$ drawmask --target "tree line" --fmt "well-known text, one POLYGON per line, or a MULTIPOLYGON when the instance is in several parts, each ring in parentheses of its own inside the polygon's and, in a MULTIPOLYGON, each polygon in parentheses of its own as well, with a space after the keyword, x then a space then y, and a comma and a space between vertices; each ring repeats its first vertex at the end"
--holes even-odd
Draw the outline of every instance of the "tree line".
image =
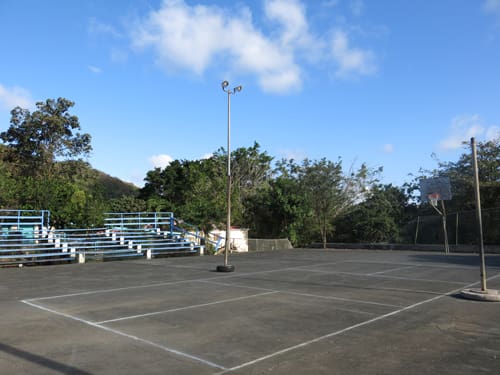
MULTIPOLYGON (((226 210, 227 152, 221 147, 208 158, 200 160, 175 160, 164 168, 156 168, 147 172, 144 187, 139 189, 94 169, 84 160, 92 150, 90 134, 82 133, 78 118, 68 112, 75 103, 63 98, 37 103, 33 112, 17 107, 12 110, 10 125, 6 131, 0 133, 0 207, 20 209, 49 209, 57 227, 97 227, 102 225, 103 212, 173 211, 176 216, 207 231, 225 227, 226 210)), ((421 170, 401 187, 380 183, 381 168, 370 168, 366 164, 346 166, 340 157, 334 161, 324 158, 317 160, 275 160, 255 142, 252 146, 238 148, 231 153, 232 177, 231 201, 233 224, 249 229, 252 238, 289 238, 295 246, 304 246, 314 242, 396 242, 407 241, 401 234, 401 228, 418 215, 434 214, 431 207, 419 203, 418 180, 424 177, 448 176, 451 180, 453 199, 447 203, 449 211, 469 210, 475 208, 470 153, 467 148, 456 162, 437 162, 437 168, 433 170, 421 170)), ((500 138, 492 140, 478 143, 479 163, 483 208, 500 208, 500 138)))

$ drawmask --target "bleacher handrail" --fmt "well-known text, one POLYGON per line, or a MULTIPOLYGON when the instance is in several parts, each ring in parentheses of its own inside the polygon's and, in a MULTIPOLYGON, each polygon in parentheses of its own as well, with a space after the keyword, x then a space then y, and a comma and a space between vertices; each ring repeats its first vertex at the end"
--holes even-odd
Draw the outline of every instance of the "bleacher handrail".
MULTIPOLYGON (((173 254, 203 254, 205 246, 203 233, 195 226, 181 220, 177 220, 171 212, 109 213, 105 220, 105 227, 80 229, 57 229, 43 225, 26 226, 9 224, 30 220, 30 223, 38 224, 37 218, 51 215, 47 210, 40 216, 21 210, 9 210, 9 215, 4 215, 9 223, 4 225, 0 235, 0 265, 22 265, 53 262, 80 262, 86 258, 101 260, 109 258, 140 257, 149 257, 173 254), (23 219, 18 219, 23 215, 23 219)), ((0 210, 0 218, 4 210, 0 210)))

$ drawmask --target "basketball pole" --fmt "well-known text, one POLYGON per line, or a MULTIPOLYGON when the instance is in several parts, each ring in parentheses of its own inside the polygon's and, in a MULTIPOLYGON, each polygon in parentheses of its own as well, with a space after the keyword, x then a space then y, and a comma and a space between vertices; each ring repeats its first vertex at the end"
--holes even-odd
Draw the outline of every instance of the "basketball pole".
POLYGON ((431 205, 437 213, 441 216, 442 220, 443 233, 444 237, 444 246, 445 254, 449 254, 449 244, 447 230, 446 215, 446 211, 444 201, 437 193, 432 194, 428 196, 434 195, 438 195, 436 196, 438 197, 435 202, 431 200, 430 199, 431 205), (440 211, 437 207, 437 203, 438 199, 441 203, 441 209, 440 211))
POLYGON ((477 157, 476 142, 474 137, 472 137, 471 140, 472 155, 473 161, 474 185, 476 205, 477 224, 479 248, 481 264, 480 268, 481 282, 481 289, 483 292, 487 290, 486 279, 485 259, 484 250, 483 232, 482 223, 481 204, 479 183, 478 166, 477 157))
POLYGON ((444 200, 441 200, 442 216, 442 221, 444 237, 445 247, 445 254, 449 254, 449 245, 447 232, 446 213, 445 207, 444 200))
POLYGON ((475 288, 465 289, 460 292, 461 296, 467 299, 494 302, 500 302, 500 291, 493 289, 487 289, 486 280, 486 274, 485 261, 483 237, 482 225, 481 206, 480 196, 479 179, 478 167, 476 145, 475 138, 471 138, 472 160, 473 168, 476 205, 477 221, 478 237, 480 257, 481 289, 475 288))
POLYGON ((474 185, 476 204, 477 224, 480 259, 481 289, 477 288, 466 289, 461 292, 461 296, 467 299, 494 302, 500 302, 500 290, 487 289, 486 280, 486 274, 485 261, 483 237, 482 222, 481 207, 480 194, 479 179, 476 144, 475 139, 473 136, 471 139, 472 159, 474 179, 474 185))

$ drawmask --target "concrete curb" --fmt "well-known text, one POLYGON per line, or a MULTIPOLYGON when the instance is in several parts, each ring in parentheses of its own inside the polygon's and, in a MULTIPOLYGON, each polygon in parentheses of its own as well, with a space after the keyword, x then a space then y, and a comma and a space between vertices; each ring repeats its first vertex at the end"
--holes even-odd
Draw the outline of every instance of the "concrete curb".
POLYGON ((463 298, 481 301, 494 302, 500 302, 500 295, 498 290, 494 290, 490 289, 484 290, 474 288, 472 289, 467 289, 463 290, 460 294, 463 298))

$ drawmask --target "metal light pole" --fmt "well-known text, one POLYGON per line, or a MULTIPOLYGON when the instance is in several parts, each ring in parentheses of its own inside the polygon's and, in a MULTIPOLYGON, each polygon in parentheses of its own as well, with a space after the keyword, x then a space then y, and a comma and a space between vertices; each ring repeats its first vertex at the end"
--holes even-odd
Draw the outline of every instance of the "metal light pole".
POLYGON ((229 81, 223 81, 221 85, 224 92, 226 92, 228 98, 227 113, 227 213, 226 236, 225 242, 224 265, 217 266, 217 272, 233 272, 235 268, 234 265, 228 264, 230 248, 231 240, 231 160, 230 137, 230 99, 231 95, 241 92, 242 86, 237 86, 232 89, 228 89, 229 85, 229 81))

